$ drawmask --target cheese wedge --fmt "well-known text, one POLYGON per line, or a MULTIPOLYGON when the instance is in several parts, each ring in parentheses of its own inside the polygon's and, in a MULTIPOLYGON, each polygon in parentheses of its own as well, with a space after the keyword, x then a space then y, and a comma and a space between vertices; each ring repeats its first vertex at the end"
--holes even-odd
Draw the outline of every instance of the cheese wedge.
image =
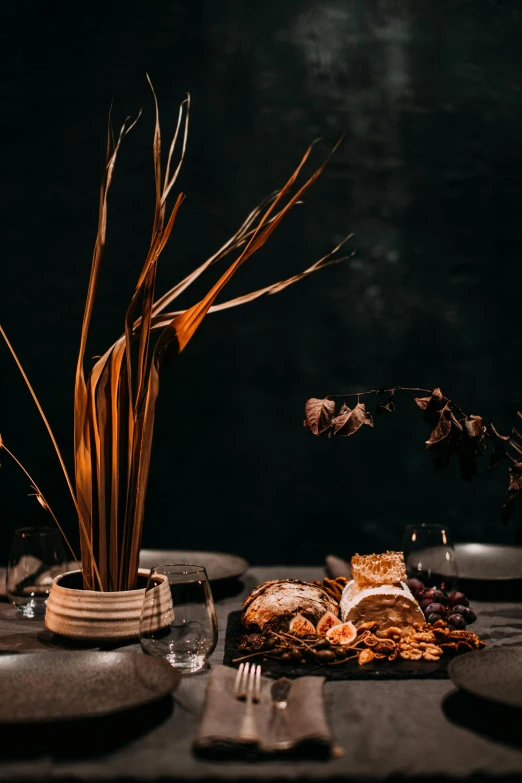
POLYGON ((352 580, 344 588, 340 603, 341 617, 344 622, 351 621, 356 627, 362 623, 373 622, 378 623, 380 631, 393 626, 404 629, 416 624, 421 624, 425 622, 423 612, 406 584, 402 582, 396 585, 382 585, 371 587, 361 587, 352 580))

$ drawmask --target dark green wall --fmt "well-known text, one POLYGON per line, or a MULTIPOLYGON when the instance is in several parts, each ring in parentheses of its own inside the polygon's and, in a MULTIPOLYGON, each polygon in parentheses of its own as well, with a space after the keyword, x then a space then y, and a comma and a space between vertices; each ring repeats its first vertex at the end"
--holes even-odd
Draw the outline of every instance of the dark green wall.
MULTIPOLYGON (((96 204, 107 109, 112 97, 117 119, 144 107, 144 116, 123 149, 110 205, 109 242, 90 347, 92 355, 101 353, 121 330, 123 315, 150 233, 152 209, 151 146, 153 109, 144 74, 149 71, 160 100, 164 132, 174 127, 178 101, 190 89, 193 106, 188 154, 180 184, 188 195, 158 278, 160 291, 218 248, 255 204, 284 181, 313 137, 324 136, 314 158, 318 163, 343 132, 345 140, 323 176, 262 253, 237 276, 230 293, 245 292, 306 267, 352 230, 355 256, 278 296, 209 318, 184 355, 163 377, 147 509, 145 545, 233 550, 255 561, 317 562, 329 550, 341 554, 398 546, 404 524, 427 519, 444 521, 460 540, 510 540, 511 530, 501 528, 498 511, 507 482, 506 469, 468 485, 459 480, 457 468, 437 474, 422 446, 428 432, 406 396, 397 414, 348 441, 316 440, 301 427, 305 398, 392 384, 440 386, 468 412, 481 414, 506 430, 514 420, 514 401, 521 396, 519 301, 522 281, 522 6, 515 0, 292 0, 180 2, 153 0, 76 7, 66 2, 15 2, 0 6, 3 63, 0 85, 3 112, 0 317, 38 391, 68 458, 71 454, 73 373, 96 218, 96 204)), ((75 521, 47 437, 5 348, 0 350, 0 432, 30 469, 71 531, 75 521)), ((45 520, 24 482, 4 457, 0 477, 0 560, 16 524, 45 520)))

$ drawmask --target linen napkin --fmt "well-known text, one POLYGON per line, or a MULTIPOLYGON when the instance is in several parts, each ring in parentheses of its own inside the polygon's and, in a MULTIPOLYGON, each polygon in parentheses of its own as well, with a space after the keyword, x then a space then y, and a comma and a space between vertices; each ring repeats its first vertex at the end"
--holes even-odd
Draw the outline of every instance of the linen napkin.
POLYGON ((194 747, 197 754, 209 758, 261 758, 287 755, 300 757, 329 758, 334 751, 331 732, 326 719, 323 696, 324 677, 306 676, 293 680, 287 698, 288 706, 285 710, 290 748, 284 751, 275 750, 274 721, 274 709, 271 693, 272 679, 262 678, 260 702, 254 707, 259 739, 255 742, 247 742, 239 739, 239 732, 245 709, 245 702, 234 698, 234 685, 237 672, 234 668, 218 665, 211 670, 204 709, 194 747))
POLYGON ((325 566, 329 577, 334 579, 341 576, 346 577, 351 579, 351 567, 349 563, 344 560, 333 555, 328 555, 325 559, 326 566, 325 566))

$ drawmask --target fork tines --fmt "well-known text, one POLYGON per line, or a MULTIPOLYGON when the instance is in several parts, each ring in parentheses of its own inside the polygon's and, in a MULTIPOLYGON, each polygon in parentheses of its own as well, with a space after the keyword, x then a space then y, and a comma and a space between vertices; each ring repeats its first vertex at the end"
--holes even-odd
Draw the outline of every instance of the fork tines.
POLYGON ((245 699, 250 698, 257 703, 260 699, 261 683, 261 666, 246 662, 240 664, 235 680, 234 693, 235 697, 239 699, 245 699))

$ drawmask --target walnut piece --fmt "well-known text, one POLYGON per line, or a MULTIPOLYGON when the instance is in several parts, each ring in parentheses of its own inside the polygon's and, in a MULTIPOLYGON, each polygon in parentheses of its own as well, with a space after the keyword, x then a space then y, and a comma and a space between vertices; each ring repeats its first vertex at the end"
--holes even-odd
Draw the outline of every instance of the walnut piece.
POLYGON ((404 629, 401 630, 400 628, 392 626, 376 634, 382 638, 387 638, 397 640, 401 638, 404 634, 404 629))
POLYGON ((406 660, 412 660, 416 661, 421 659, 423 656, 422 651, 411 648, 402 648, 399 653, 400 657, 406 660))

